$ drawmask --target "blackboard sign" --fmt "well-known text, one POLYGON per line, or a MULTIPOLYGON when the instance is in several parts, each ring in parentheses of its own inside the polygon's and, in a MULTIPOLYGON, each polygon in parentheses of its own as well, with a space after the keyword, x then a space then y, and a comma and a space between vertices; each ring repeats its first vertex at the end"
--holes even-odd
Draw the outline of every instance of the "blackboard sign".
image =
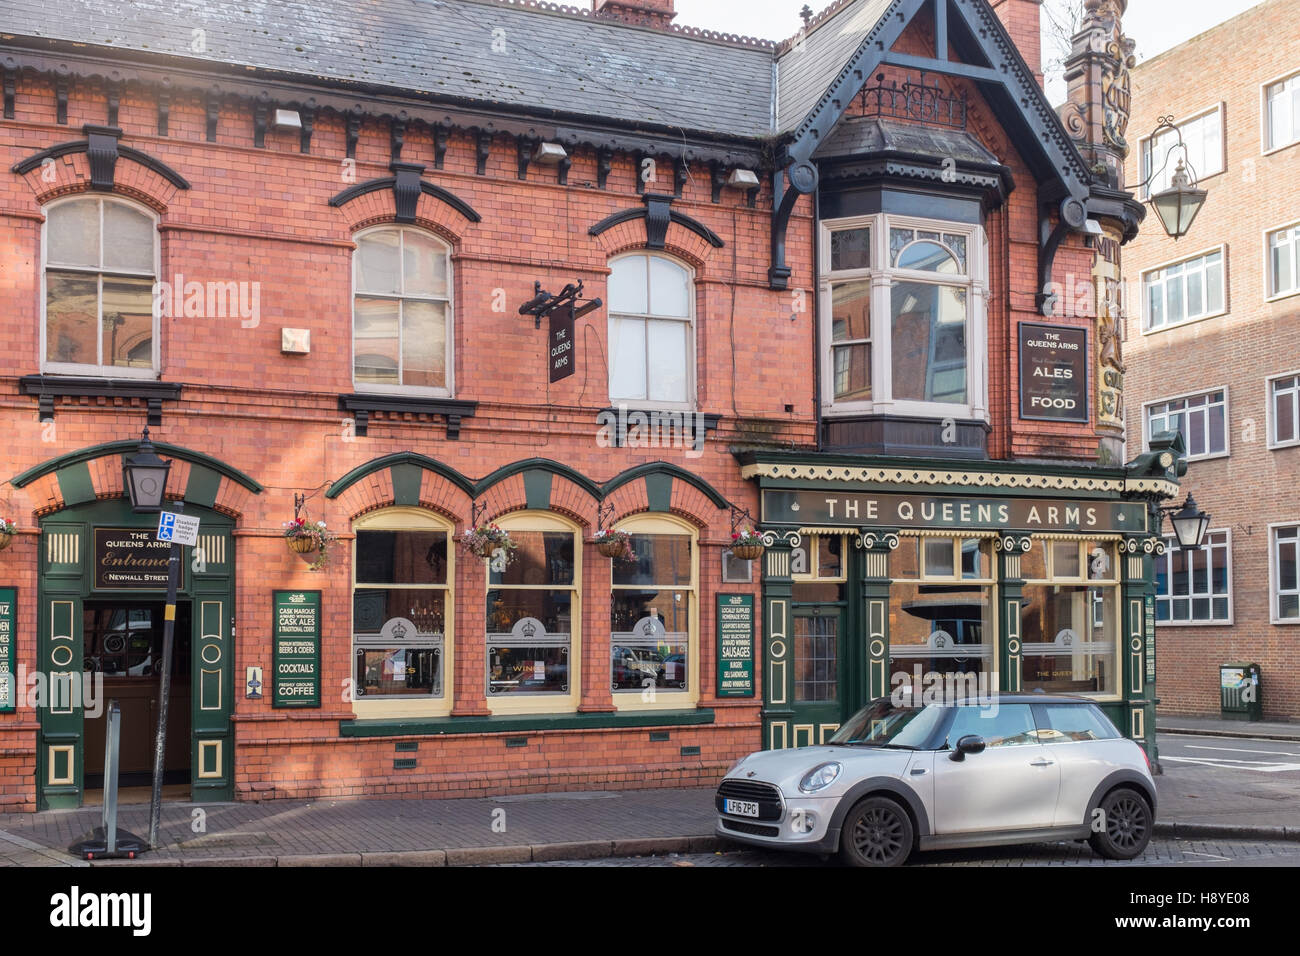
POLYGON ((1089 421, 1088 390, 1088 358, 1086 329, 1028 323, 1019 323, 1020 372, 1020 415, 1022 419, 1085 423, 1089 421))
POLYGON ((754 600, 752 595, 718 593, 717 598, 718 682, 717 697, 754 697, 754 686, 754 600))
POLYGON ((0 712, 15 712, 18 690, 16 682, 15 665, 15 620, 16 590, 12 588, 0 588, 0 712))
MULTIPOLYGON (((168 564, 172 546, 168 542, 156 540, 154 529, 96 527, 94 531, 94 587, 99 590, 165 590, 168 585, 168 564)), ((185 561, 181 560, 178 588, 184 590, 185 561)))
POLYGON ((572 303, 556 309, 550 313, 549 354, 549 382, 554 383, 575 374, 574 311, 572 303))
POLYGON ((320 682, 321 655, 320 648, 320 591, 275 591, 273 595, 273 708, 316 708, 321 706, 320 682))

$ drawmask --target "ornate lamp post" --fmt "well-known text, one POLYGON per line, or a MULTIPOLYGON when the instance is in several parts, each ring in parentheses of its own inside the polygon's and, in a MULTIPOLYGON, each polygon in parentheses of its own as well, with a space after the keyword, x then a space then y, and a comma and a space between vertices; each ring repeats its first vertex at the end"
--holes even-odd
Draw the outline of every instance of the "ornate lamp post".
POLYGON ((1153 154, 1156 136, 1164 129, 1173 130, 1179 140, 1166 151, 1165 162, 1157 169, 1153 169, 1143 184, 1144 190, 1167 166, 1174 149, 1182 149, 1182 155, 1179 159, 1168 188, 1151 195, 1150 202, 1167 234, 1175 241, 1188 233, 1193 222, 1203 206, 1208 194, 1206 190, 1197 187, 1194 171, 1187 160, 1187 148, 1182 138, 1181 131, 1174 123, 1172 116, 1162 116, 1149 138, 1153 154))

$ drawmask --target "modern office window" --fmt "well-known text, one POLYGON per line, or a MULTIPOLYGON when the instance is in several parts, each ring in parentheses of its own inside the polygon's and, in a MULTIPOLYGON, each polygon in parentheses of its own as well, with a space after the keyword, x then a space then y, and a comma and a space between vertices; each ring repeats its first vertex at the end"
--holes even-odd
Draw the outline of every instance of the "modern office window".
POLYGON ((1165 431, 1177 431, 1182 434, 1188 460, 1220 456, 1228 454, 1228 438, 1226 390, 1222 389, 1145 405, 1146 427, 1146 438, 1148 446, 1153 436, 1165 431))
POLYGON ((394 508, 369 514, 355 524, 352 625, 354 664, 354 700, 383 713, 369 702, 382 700, 391 711, 397 701, 444 705, 442 710, 450 710, 450 662, 452 629, 454 624, 452 526, 436 514, 411 508, 394 508))
POLYGON ((1221 248, 1202 255, 1147 272, 1143 275, 1145 322, 1145 330, 1153 331, 1222 313, 1225 309, 1225 250, 1221 248))
POLYGON ((1191 551, 1183 551, 1172 536, 1166 537, 1167 553, 1155 557, 1157 621, 1163 623, 1230 623, 1232 619, 1231 542, 1227 531, 1207 532, 1202 548, 1191 551))
POLYGON ((1156 171, 1147 189, 1145 198, 1168 188, 1181 158, 1191 167, 1189 173, 1199 180, 1224 171, 1225 166, 1224 147, 1223 112, 1219 105, 1203 113, 1180 123, 1177 130, 1165 129, 1156 137, 1144 139, 1141 145, 1141 165, 1143 182, 1156 171), (1186 151, 1177 147, 1180 131, 1186 151))
POLYGON ((353 340, 354 386, 361 391, 395 392, 444 396, 451 395, 454 364, 452 356, 453 328, 451 248, 440 239, 415 228, 384 226, 357 234, 354 260, 354 301, 353 340))
POLYGON ((44 266, 42 344, 42 371, 52 373, 134 377, 155 377, 158 366, 157 344, 158 319, 155 315, 153 288, 159 270, 157 221, 151 212, 114 197, 81 197, 51 203, 46 209, 44 232, 44 266))
POLYGON ((1265 150, 1274 150, 1300 141, 1300 72, 1266 86, 1265 91, 1265 150))
POLYGON ((1267 384, 1268 390, 1269 434, 1270 447, 1285 447, 1300 444, 1300 370, 1270 379, 1267 384))
POLYGON ((828 413, 885 412, 929 416, 983 416, 985 408, 984 255, 982 231, 969 225, 880 216, 824 222, 821 247, 825 395, 822 403, 828 413))
POLYGON ((691 271, 673 259, 658 254, 633 254, 612 260, 608 284, 610 397, 613 402, 637 402, 665 408, 693 408, 694 399, 694 283, 691 271))
POLYGON ((1285 525, 1271 527, 1271 590, 1272 616, 1274 623, 1300 623, 1300 525, 1285 525))
POLYGON ((1268 292, 1270 297, 1280 297, 1300 292, 1300 223, 1269 233, 1267 237, 1268 265, 1268 292))

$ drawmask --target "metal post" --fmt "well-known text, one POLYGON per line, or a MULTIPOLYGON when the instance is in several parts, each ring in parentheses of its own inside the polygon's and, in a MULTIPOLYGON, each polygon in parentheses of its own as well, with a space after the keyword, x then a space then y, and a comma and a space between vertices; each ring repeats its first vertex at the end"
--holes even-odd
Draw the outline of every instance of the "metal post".
MULTIPOLYGON (((150 847, 157 848, 160 820, 169 696, 171 685, 171 667, 173 652, 176 600, 182 555, 181 546, 173 541, 170 550, 168 569, 168 586, 164 622, 163 649, 158 722, 156 734, 152 787, 150 821, 148 840, 150 847)), ((177 501, 173 506, 175 513, 183 513, 183 502, 177 501)))
POLYGON ((120 748, 120 708, 117 700, 111 700, 108 710, 107 731, 105 741, 105 761, 102 822, 105 835, 105 855, 112 857, 117 853, 117 820, 119 756, 120 748))

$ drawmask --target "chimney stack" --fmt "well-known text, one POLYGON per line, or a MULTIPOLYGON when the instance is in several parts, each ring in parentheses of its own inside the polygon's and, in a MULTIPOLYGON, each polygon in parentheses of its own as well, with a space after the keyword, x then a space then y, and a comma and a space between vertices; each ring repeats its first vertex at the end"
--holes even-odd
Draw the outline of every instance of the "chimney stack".
POLYGON ((990 5, 1002 22, 1010 37, 1033 73, 1039 86, 1043 86, 1041 55, 1041 0, 990 0, 990 5))
POLYGON ((594 12, 596 16, 614 19, 630 24, 663 28, 670 26, 675 17, 674 0, 594 0, 594 12))

